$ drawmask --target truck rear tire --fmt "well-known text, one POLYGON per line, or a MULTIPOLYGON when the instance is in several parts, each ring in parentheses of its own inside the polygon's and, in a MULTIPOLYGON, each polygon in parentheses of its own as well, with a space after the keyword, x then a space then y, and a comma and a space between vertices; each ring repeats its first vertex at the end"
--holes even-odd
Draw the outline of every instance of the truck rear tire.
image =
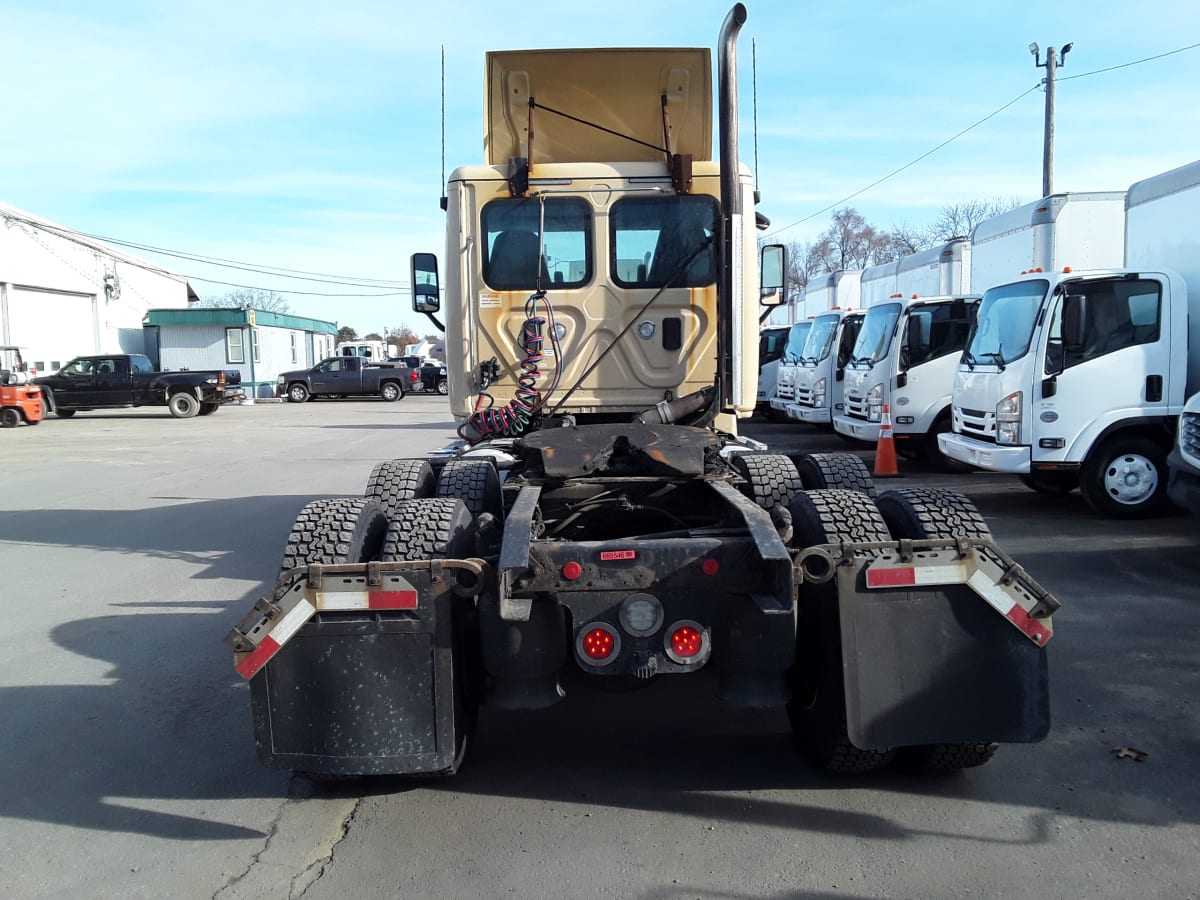
POLYGON ((483 513, 488 513, 503 521, 503 500, 496 468, 490 461, 477 459, 458 459, 449 461, 443 467, 437 482, 436 497, 441 498, 456 498, 462 500, 473 519, 478 519, 483 513))
POLYGON ((446 379, 439 379, 436 385, 436 392, 440 395, 448 395, 448 383, 446 379))
POLYGON ((871 498, 876 497, 876 489, 870 471, 859 457, 850 453, 816 453, 805 455, 796 461, 796 467, 805 490, 841 489, 857 491, 871 498))
POLYGON ((66 419, 72 417, 76 414, 77 410, 73 409, 68 409, 56 408, 54 411, 57 417, 66 419))
MULTIPOLYGON (((472 555, 474 543, 474 524, 471 514, 460 499, 421 498, 402 502, 397 505, 395 516, 389 524, 380 558, 382 562, 436 559, 458 559, 472 555)), ((459 737, 452 769, 434 775, 450 775, 457 770, 464 758, 474 730, 483 693, 483 674, 477 610, 474 599, 456 596, 451 603, 455 715, 458 723, 455 732, 459 737)))
POLYGON ((15 408, 8 407, 0 410, 0 427, 9 428, 17 427, 22 422, 22 414, 15 408))
POLYGON ((192 393, 185 391, 179 391, 168 398, 167 406, 171 416, 178 418, 192 418, 200 413, 200 402, 192 393))
POLYGON ((309 400, 311 395, 309 390, 304 384, 298 383, 294 383, 288 386, 287 393, 288 401, 294 403, 303 403, 309 400))
POLYGON ((300 511, 288 537, 282 557, 281 571, 312 564, 330 565, 373 561, 378 558, 388 526, 388 518, 378 502, 370 498, 339 498, 311 501, 300 511))
POLYGON ((384 383, 380 386, 380 395, 383 400, 387 402, 394 402, 402 398, 404 394, 402 387, 396 382, 389 381, 384 383))
MULTIPOLYGON (((798 607, 796 662, 790 675, 792 694, 787 710, 797 748, 814 764, 827 770, 850 773, 875 771, 888 765, 896 753, 892 748, 860 749, 848 737, 836 579, 822 584, 805 584, 798 607)), ((889 540, 885 523, 870 498, 855 490, 820 490, 798 493, 789 505, 793 521, 795 546, 800 548, 832 542, 889 540)))
POLYGON ((876 503, 893 539, 934 539, 964 537, 991 540, 992 536, 986 521, 972 501, 960 493, 948 489, 915 488, 886 491, 877 498, 876 503))
POLYGON ((202 416, 205 416, 213 414, 219 410, 221 404, 217 402, 201 402, 198 414, 202 416))
POLYGON ((759 506, 768 511, 780 506, 786 507, 795 495, 803 489, 803 484, 795 464, 784 455, 751 453, 735 455, 731 460, 732 466, 745 482, 741 487, 742 492, 759 506))
POLYGON ((438 481, 428 461, 421 459, 397 459, 386 461, 377 465, 370 474, 364 496, 378 501, 390 519, 394 519, 396 506, 404 501, 434 497, 438 481))
MULTIPOLYGON (((964 537, 991 540, 992 536, 986 521, 970 499, 955 491, 942 489, 906 489, 887 491, 878 498, 877 503, 893 539, 934 539, 964 537)), ((998 748, 998 744, 990 742, 964 742, 922 745, 899 748, 897 760, 901 765, 930 772, 946 773, 983 765, 990 760, 998 748)))
POLYGON ((1165 450, 1149 438, 1138 435, 1116 435, 1090 453, 1080 472, 1080 490, 1086 503, 1096 512, 1111 518, 1125 519, 1150 517, 1164 513, 1169 507, 1166 490, 1168 473, 1165 450))

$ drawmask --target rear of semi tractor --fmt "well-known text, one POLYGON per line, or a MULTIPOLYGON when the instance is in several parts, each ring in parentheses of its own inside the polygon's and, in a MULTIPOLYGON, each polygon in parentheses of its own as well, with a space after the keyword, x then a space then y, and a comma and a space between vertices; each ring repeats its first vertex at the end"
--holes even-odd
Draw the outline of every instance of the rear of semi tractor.
POLYGON ((753 180, 737 162, 736 39, 747 13, 739 3, 724 22, 718 51, 720 156, 712 153, 711 63, 706 49, 535 51, 488 55, 487 163, 454 171, 448 187, 445 283, 431 253, 413 257, 414 306, 446 320, 450 402, 462 440, 428 458, 384 460, 373 471, 364 497, 309 503, 291 531, 279 580, 229 636, 239 672, 250 681, 258 751, 264 763, 321 777, 381 773, 452 773, 460 764, 479 704, 534 710, 560 701, 572 669, 616 687, 713 669, 718 695, 739 707, 787 707, 798 745, 811 760, 830 769, 859 771, 884 767, 900 752, 931 768, 949 769, 985 763, 1000 741, 1038 741, 1049 729, 1045 645, 1058 603, 994 545, 985 523, 965 498, 943 491, 893 491, 876 498, 868 475, 855 457, 812 454, 794 461, 737 436, 735 423, 754 409, 760 303, 782 299, 783 247, 756 248, 753 180))

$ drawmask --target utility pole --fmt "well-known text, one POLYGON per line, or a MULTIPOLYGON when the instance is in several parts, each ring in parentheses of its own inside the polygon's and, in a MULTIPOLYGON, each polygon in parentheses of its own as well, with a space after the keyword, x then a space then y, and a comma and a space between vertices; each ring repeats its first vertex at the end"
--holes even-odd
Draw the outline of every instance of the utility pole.
POLYGON ((1042 197, 1049 196, 1053 191, 1053 160, 1056 74, 1057 69, 1065 65, 1065 57, 1074 44, 1068 43, 1062 48, 1061 57, 1053 46, 1047 48, 1045 63, 1041 62, 1038 44, 1034 42, 1029 45, 1029 51, 1035 58, 1035 66, 1047 69, 1047 75, 1044 82, 1046 89, 1043 164, 1042 197))

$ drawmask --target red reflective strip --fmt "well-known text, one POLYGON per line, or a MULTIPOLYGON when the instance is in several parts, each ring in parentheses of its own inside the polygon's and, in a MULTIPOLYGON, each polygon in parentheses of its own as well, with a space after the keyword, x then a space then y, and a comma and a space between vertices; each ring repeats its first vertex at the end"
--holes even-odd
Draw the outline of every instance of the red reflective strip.
POLYGON ((916 584, 916 568, 911 567, 877 568, 871 568, 866 571, 867 587, 883 587, 912 586, 916 584))
POLYGON ((636 559, 636 551, 632 550, 621 550, 617 551, 602 551, 599 558, 603 561, 636 559))
POLYGON ((237 671, 247 680, 253 677, 270 659, 279 649, 281 645, 268 635, 261 643, 240 662, 236 666, 237 671))
POLYGON ((416 590, 401 590, 399 591, 372 591, 368 593, 368 609, 416 609, 418 605, 416 590))
POLYGON ((1014 604, 1005 616, 1024 633, 1035 640, 1039 645, 1043 644, 1050 638, 1051 634, 1039 621, 1029 616, 1027 612, 1018 604, 1014 604))

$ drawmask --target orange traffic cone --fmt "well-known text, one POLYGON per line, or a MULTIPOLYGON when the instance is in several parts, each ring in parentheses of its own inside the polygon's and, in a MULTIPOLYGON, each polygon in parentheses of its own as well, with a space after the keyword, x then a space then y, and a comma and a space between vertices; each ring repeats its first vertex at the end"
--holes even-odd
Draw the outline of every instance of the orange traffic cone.
POLYGON ((885 404, 882 409, 881 420, 875 458, 873 475, 877 478, 884 477, 901 477, 898 466, 889 405, 885 404))

